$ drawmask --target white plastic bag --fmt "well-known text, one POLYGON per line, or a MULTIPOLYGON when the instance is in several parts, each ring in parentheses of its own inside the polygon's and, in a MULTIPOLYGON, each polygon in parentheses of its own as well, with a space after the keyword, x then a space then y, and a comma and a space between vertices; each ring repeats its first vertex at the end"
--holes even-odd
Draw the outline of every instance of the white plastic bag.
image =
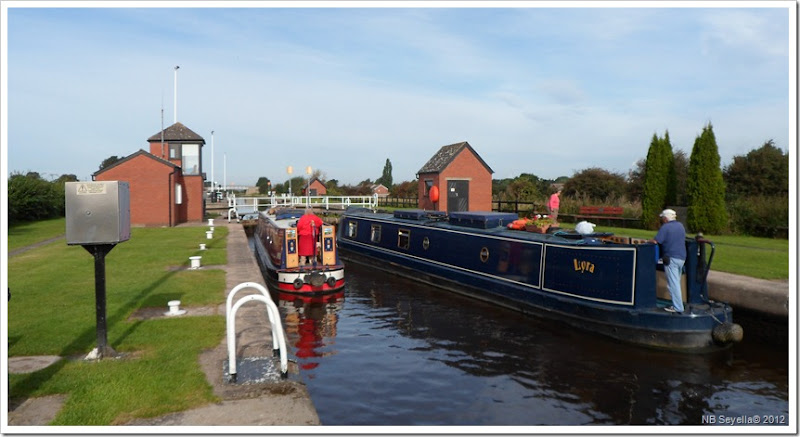
POLYGON ((593 223, 591 223, 586 221, 582 221, 577 224, 575 228, 576 232, 581 233, 579 234, 585 235, 594 233, 594 227, 597 226, 593 223))

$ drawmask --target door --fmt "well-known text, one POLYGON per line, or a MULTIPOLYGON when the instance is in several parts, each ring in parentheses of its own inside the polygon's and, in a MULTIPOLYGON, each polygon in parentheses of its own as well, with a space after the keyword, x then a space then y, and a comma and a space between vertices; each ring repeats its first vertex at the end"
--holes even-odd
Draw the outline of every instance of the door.
POLYGON ((448 187, 447 192, 448 199, 447 204, 447 212, 469 211, 469 180, 449 180, 447 183, 448 187))

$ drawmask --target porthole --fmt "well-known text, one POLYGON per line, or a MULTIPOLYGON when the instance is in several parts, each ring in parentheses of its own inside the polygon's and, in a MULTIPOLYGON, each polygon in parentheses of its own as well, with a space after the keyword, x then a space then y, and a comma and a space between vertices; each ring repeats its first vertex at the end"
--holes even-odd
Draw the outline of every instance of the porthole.
POLYGON ((483 247, 480 252, 480 258, 483 263, 487 262, 489 257, 489 251, 487 247, 483 247))
POLYGON ((429 246, 430 246, 430 242, 428 237, 424 237, 422 243, 423 249, 428 250, 429 246))

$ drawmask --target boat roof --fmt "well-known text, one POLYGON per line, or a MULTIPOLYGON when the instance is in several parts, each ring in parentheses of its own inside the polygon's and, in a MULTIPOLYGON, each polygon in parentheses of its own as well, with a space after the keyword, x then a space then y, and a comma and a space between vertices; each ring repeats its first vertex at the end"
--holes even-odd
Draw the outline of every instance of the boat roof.
POLYGON ((284 208, 286 209, 271 210, 267 212, 261 212, 262 216, 275 224, 278 228, 288 228, 293 227, 297 220, 303 215, 305 211, 301 209, 292 209, 284 208))
POLYGON ((508 224, 518 219, 517 214, 512 213, 481 211, 457 212, 432 211, 417 209, 408 209, 396 210, 392 213, 378 213, 363 209, 346 211, 346 215, 353 217, 361 217, 376 220, 404 223, 411 225, 442 228, 452 230, 469 231, 528 240, 546 241, 570 244, 603 244, 596 238, 614 235, 610 233, 598 233, 583 235, 570 231, 558 231, 554 233, 544 234, 507 229, 508 224))

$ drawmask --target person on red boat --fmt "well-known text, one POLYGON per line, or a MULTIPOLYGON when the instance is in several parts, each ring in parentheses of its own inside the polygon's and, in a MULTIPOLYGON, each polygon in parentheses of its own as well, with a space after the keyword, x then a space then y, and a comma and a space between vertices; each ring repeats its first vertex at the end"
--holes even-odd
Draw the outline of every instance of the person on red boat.
POLYGON ((298 253, 300 257, 300 265, 307 265, 309 261, 315 257, 317 244, 323 223, 322 219, 315 215, 311 208, 306 208, 304 215, 297 221, 298 243, 298 253))

